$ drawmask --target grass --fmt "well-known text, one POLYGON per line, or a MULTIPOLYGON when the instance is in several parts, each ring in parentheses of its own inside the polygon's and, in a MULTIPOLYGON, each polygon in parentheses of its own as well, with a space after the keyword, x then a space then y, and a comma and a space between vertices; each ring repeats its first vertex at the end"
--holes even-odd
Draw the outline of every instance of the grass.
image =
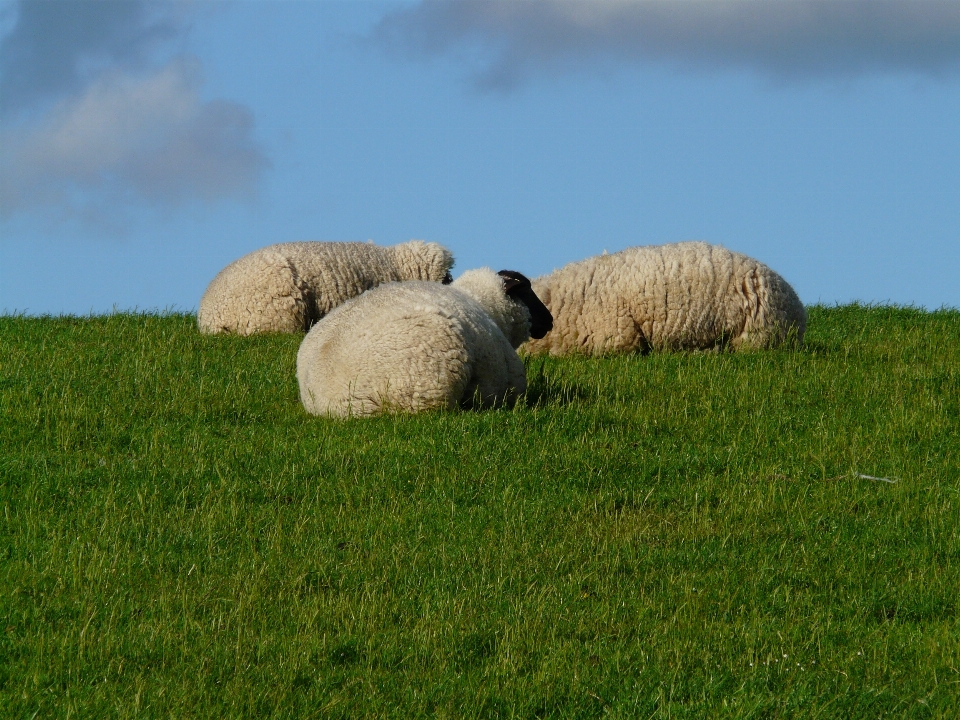
POLYGON ((0 317, 0 717, 705 717, 746 718, 957 717, 960 695, 960 312, 855 306, 812 308, 805 348, 761 353, 529 360, 530 393, 515 410, 398 416, 341 422, 307 417, 299 404, 294 373, 297 337, 201 337, 190 315, 119 315, 85 318, 0 317))

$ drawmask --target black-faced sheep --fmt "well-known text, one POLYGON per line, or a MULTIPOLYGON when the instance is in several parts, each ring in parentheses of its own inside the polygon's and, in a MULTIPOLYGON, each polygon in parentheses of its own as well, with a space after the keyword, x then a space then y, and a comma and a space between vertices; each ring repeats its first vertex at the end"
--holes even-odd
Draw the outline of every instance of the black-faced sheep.
POLYGON ((342 417, 370 415, 386 411, 415 412, 432 409, 511 404, 526 388, 525 368, 514 349, 531 337, 540 338, 552 327, 552 317, 533 292, 527 277, 509 270, 496 273, 486 268, 467 272, 450 285, 422 282, 405 282, 384 284, 346 303, 315 324, 302 342, 297 359, 297 373, 302 403, 309 413, 342 417))

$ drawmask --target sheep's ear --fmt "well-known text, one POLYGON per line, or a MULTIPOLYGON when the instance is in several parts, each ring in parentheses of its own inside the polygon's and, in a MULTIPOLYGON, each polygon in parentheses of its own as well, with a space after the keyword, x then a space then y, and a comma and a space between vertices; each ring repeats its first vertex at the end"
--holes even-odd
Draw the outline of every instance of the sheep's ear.
POLYGON ((503 280, 506 295, 511 295, 520 288, 526 287, 530 287, 530 280, 521 274, 515 271, 506 270, 502 270, 497 273, 503 280))
POLYGON ((510 295, 512 290, 516 289, 521 285, 520 281, 513 278, 503 278, 504 286, 506 294, 510 295))

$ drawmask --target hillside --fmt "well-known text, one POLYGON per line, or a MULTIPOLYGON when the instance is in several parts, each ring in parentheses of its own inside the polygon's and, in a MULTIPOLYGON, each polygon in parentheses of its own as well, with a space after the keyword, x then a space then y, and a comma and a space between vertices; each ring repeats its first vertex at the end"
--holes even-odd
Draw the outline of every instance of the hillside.
POLYGON ((267 717, 953 717, 960 700, 960 312, 882 307, 812 307, 805 348, 762 353, 528 360, 529 396, 516 409, 340 421, 311 418, 300 407, 294 373, 298 337, 202 337, 187 315, 117 315, 87 318, 0 318, 0 717, 267 717))

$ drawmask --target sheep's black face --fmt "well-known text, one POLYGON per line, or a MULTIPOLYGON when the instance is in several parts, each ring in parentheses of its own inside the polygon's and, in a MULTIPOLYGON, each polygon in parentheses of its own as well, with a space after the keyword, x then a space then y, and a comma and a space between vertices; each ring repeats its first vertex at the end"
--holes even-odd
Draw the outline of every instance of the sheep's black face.
POLYGON ((444 276, 442 280, 442 284, 447 285, 451 284, 453 280, 451 272, 448 270, 444 276))
POLYGON ((506 293, 509 297, 526 305, 530 313, 531 319, 531 325, 530 334, 533 339, 539 339, 545 336, 553 327, 553 319, 550 312, 533 290, 529 279, 517 271, 503 270, 497 274, 503 277, 506 293))

